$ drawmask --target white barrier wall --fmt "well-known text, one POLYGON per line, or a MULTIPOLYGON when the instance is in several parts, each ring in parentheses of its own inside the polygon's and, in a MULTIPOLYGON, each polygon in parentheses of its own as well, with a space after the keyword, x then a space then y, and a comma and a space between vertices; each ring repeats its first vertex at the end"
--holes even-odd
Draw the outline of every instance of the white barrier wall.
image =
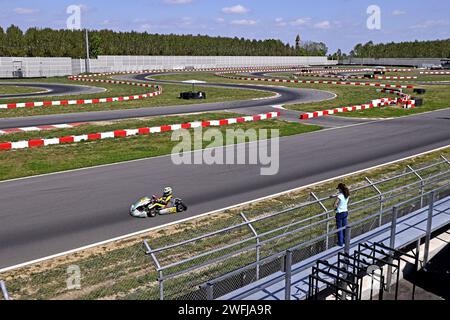
POLYGON ((91 60, 91 72, 107 72, 128 71, 150 69, 173 69, 189 67, 202 68, 240 67, 277 66, 300 65, 320 65, 337 64, 337 61, 328 61, 326 57, 265 57, 259 56, 255 57, 245 56, 100 56, 95 60, 91 60))
POLYGON ((392 66, 406 66, 425 67, 433 65, 440 65, 443 58, 381 58, 377 59, 373 58, 348 58, 350 59, 345 59, 340 63, 345 64, 350 64, 369 65, 392 66))
MULTIPOLYGON (((246 56, 242 57, 226 56, 99 56, 98 59, 90 59, 90 72, 96 73, 144 70, 157 69, 176 69, 189 67, 202 68, 243 67, 275 66, 306 65, 335 65, 338 61, 328 61, 326 57, 263 57, 259 56, 255 57, 246 56)), ((39 58, 17 57, 0 57, 0 78, 13 78, 21 76, 26 77, 40 77, 63 76, 74 75, 86 72, 85 63, 85 59, 57 58, 39 58)))
POLYGON ((18 77, 19 73, 24 77, 39 77, 62 76, 72 75, 72 58, 42 58, 38 57, 34 58, 24 57, 0 57, 0 78, 9 78, 18 77))

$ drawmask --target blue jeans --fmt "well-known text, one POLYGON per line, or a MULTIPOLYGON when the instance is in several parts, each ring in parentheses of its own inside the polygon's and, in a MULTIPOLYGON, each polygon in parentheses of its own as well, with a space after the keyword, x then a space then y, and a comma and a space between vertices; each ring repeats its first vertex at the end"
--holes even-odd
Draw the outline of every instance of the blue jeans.
MULTIPOLYGON (((336 213, 336 225, 337 229, 340 229, 346 227, 347 225, 348 212, 342 212, 340 213, 336 213)), ((345 229, 338 231, 338 235, 337 233, 338 239, 338 244, 339 246, 343 246, 345 243, 345 229)))

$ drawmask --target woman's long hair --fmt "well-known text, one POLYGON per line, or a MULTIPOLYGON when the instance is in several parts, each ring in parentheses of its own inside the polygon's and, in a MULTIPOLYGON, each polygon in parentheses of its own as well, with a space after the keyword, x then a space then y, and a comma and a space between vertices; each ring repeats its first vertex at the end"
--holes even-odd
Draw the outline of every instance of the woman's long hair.
POLYGON ((342 193, 345 197, 347 199, 349 198, 350 194, 350 192, 348 188, 345 184, 341 183, 338 186, 338 188, 342 193))

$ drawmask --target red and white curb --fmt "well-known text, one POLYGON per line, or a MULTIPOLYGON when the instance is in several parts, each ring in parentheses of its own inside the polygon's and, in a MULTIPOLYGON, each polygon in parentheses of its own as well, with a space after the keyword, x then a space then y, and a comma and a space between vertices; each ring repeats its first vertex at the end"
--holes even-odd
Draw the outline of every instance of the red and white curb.
MULTIPOLYGON (((377 83, 367 82, 359 82, 337 81, 329 81, 319 80, 315 81, 305 80, 299 80, 277 79, 266 78, 244 77, 239 77, 227 75, 229 73, 225 73, 216 73, 216 75, 221 77, 240 80, 253 81, 275 82, 280 83, 290 83, 313 84, 323 84, 340 85, 361 86, 365 86, 376 87, 386 89, 414 89, 414 86, 410 85, 397 85, 377 83)), ((406 94, 400 93, 403 99, 396 99, 396 103, 402 103, 404 109, 409 109, 415 107, 415 100, 410 100, 410 96, 406 94)), ((378 101, 379 99, 373 100, 371 104, 366 105, 362 105, 365 109, 372 108, 375 106, 369 107, 366 106, 374 105, 374 101, 378 101)), ((338 108, 339 109, 327 110, 325 115, 333 114, 337 112, 330 111, 342 109, 338 108)), ((362 110, 358 106, 354 106, 357 108, 349 107, 354 109, 349 111, 362 110)), ((345 109, 344 113, 350 110, 349 109, 345 109)), ((380 106, 376 102, 375 105, 380 106)))
POLYGON ((300 119, 304 120, 326 116, 332 115, 334 114, 347 112, 360 111, 374 108, 389 105, 396 104, 398 99, 384 98, 382 99, 378 99, 374 100, 369 104, 360 105, 347 107, 337 108, 328 110, 318 111, 310 113, 301 114, 300 119))
POLYGON ((450 75, 450 71, 431 71, 427 72, 420 72, 420 74, 429 75, 450 75))
POLYGON ((273 67, 267 66, 269 67, 247 67, 225 68, 206 68, 184 69, 164 69, 142 70, 137 70, 117 72, 112 72, 92 74, 82 75, 76 76, 79 78, 88 78, 102 76, 107 76, 125 74, 155 73, 175 72, 180 73, 203 72, 237 72, 260 71, 262 72, 267 71, 290 71, 294 70, 303 69, 303 67, 299 66, 283 66, 273 67))
POLYGON ((418 79, 418 77, 416 76, 375 76, 375 79, 380 80, 407 80, 418 79))
POLYGON ((96 82, 116 84, 123 84, 127 85, 145 87, 149 87, 157 89, 157 91, 138 95, 118 97, 99 98, 89 99, 66 100, 52 101, 30 102, 17 103, 1 104, 0 109, 12 109, 21 108, 53 106, 74 105, 80 105, 95 104, 112 102, 123 101, 127 101, 143 99, 150 97, 154 97, 159 95, 162 93, 162 89, 160 86, 147 84, 119 81, 107 80, 81 79, 76 77, 70 77, 68 78, 75 81, 96 82))
POLYGON ((191 129, 205 127, 210 127, 223 126, 241 123, 258 121, 280 117, 280 112, 271 112, 268 113, 251 116, 199 122, 193 122, 182 124, 166 125, 162 126, 133 129, 116 130, 114 131, 89 134, 74 136, 68 136, 56 138, 28 140, 26 141, 0 143, 0 150, 6 150, 23 149, 70 143, 76 143, 86 141, 93 141, 105 139, 118 138, 131 136, 144 135, 173 131, 183 129, 191 129))
POLYGON ((77 127, 87 123, 71 123, 69 124, 57 124, 53 125, 37 126, 29 127, 4 129, 0 130, 0 135, 15 133, 28 132, 41 131, 45 131, 57 129, 68 129, 77 127))
POLYGON ((357 73, 362 72, 372 72, 376 71, 393 72, 413 72, 417 70, 413 69, 395 69, 391 68, 387 69, 362 68, 345 69, 337 68, 330 68, 326 69, 322 68, 302 68, 302 71, 299 72, 299 74, 309 74, 313 73, 315 74, 326 73, 345 72, 349 72, 349 73, 353 72, 357 73))
POLYGON ((245 77, 228 76, 224 73, 217 73, 218 76, 230 79, 249 81, 261 81, 265 82, 286 83, 309 84, 324 84, 339 85, 362 86, 389 88, 414 89, 414 86, 408 85, 395 85, 378 83, 364 82, 355 82, 335 81, 315 80, 317 81, 303 80, 276 79, 267 78, 245 77))

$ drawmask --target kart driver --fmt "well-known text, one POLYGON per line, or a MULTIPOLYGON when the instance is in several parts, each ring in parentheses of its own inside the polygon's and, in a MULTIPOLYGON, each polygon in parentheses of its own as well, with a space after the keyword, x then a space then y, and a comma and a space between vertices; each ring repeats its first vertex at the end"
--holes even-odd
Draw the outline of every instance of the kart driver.
POLYGON ((156 200, 156 202, 160 207, 162 209, 169 206, 170 207, 174 207, 173 190, 173 188, 171 187, 165 187, 163 191, 163 196, 160 198, 156 200))

